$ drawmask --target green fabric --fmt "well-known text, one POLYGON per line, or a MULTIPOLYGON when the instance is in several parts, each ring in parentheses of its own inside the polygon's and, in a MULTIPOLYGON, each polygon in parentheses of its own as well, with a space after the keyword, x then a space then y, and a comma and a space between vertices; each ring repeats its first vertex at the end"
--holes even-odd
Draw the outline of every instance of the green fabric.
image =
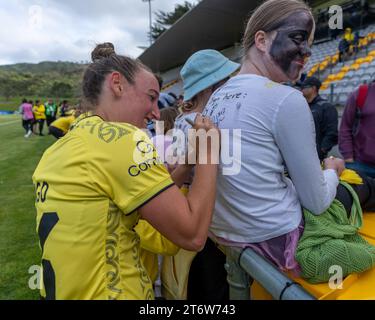
POLYGON ((45 106, 45 112, 46 116, 55 116, 57 110, 57 106, 53 103, 54 104, 48 104, 48 102, 45 106))
POLYGON ((341 266, 344 277, 351 273, 359 273, 371 268, 375 265, 375 247, 363 239, 357 232, 362 225, 362 210, 357 195, 350 185, 344 182, 339 182, 349 190, 353 198, 353 204, 350 219, 348 219, 344 206, 336 199, 326 211, 320 215, 315 215, 304 208, 304 213, 305 225, 303 234, 299 241, 297 248, 295 257, 299 264, 302 270, 301 276, 310 283, 314 283, 327 282, 333 274, 329 274, 329 268, 334 265, 341 266))

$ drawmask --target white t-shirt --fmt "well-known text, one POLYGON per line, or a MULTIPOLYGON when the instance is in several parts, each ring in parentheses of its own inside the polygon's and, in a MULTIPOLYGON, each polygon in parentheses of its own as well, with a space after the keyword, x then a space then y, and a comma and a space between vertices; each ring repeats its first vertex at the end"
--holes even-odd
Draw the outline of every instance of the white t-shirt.
POLYGON ((322 213, 331 203, 335 197, 338 178, 334 170, 321 170, 315 144, 315 130, 312 115, 305 99, 300 92, 290 87, 276 83, 264 77, 248 74, 233 77, 212 95, 203 113, 204 116, 209 116, 217 126, 221 129, 230 129, 229 142, 222 130, 221 152, 233 152, 235 146, 242 152, 229 166, 237 165, 239 170, 223 174, 228 162, 221 159, 217 184, 217 192, 214 215, 210 229, 215 235, 231 241, 253 243, 264 241, 290 232, 299 225, 302 215, 301 205, 316 214, 322 213), (233 133, 233 129, 240 129, 241 134, 233 133), (284 173, 287 169, 291 178, 287 178, 284 173))
MULTIPOLYGON (((172 149, 174 155, 181 159, 185 159, 185 157, 188 153, 189 135, 188 131, 193 127, 185 120, 188 119, 195 123, 195 119, 198 113, 196 112, 191 112, 189 113, 184 113, 179 115, 175 120, 173 132, 173 142, 172 149)), ((190 177, 184 182, 185 186, 189 186, 192 182, 195 171, 193 167, 190 177)))
POLYGON ((191 120, 193 123, 198 113, 196 112, 191 112, 189 113, 184 113, 179 115, 175 120, 174 126, 173 139, 174 147, 178 149, 178 153, 182 155, 183 154, 187 153, 188 147, 188 130, 192 128, 192 126, 185 120, 187 119, 191 120), (180 134, 177 134, 176 131, 180 131, 180 134))

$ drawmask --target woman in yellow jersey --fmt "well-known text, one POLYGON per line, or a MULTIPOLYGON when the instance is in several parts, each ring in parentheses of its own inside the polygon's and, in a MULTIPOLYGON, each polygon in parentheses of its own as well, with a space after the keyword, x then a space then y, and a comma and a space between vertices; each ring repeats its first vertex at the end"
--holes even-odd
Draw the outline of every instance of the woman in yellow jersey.
POLYGON ((46 119, 45 108, 44 104, 40 103, 39 99, 38 101, 37 99, 34 106, 33 105, 33 109, 34 117, 37 124, 38 122, 39 128, 39 135, 42 136, 43 136, 43 131, 44 123, 46 119))
MULTIPOLYGON (((87 67, 83 79, 83 94, 90 116, 82 115, 64 137, 60 139, 45 152, 34 173, 33 178, 36 191, 37 227, 42 253, 43 283, 40 296, 47 299, 153 299, 152 284, 139 258, 139 237, 133 229, 140 217, 144 219, 177 245, 188 250, 200 250, 205 243, 213 209, 217 169, 217 148, 208 143, 207 154, 208 164, 196 163, 195 176, 189 193, 185 198, 175 184, 183 181, 190 172, 190 165, 181 165, 170 175, 165 168, 148 136, 140 128, 144 127, 145 119, 151 120, 160 117, 157 105, 159 90, 158 82, 152 72, 138 61, 115 53, 113 44, 105 43, 96 47, 92 54, 92 63, 87 67)), ((217 130, 208 119, 199 115, 195 122, 194 129, 217 130)))
POLYGON ((54 137, 58 139, 62 137, 69 131, 70 127, 78 116, 79 116, 79 111, 74 109, 73 109, 69 111, 67 111, 63 114, 65 115, 60 117, 51 123, 48 129, 49 129, 49 133, 53 135, 54 137))

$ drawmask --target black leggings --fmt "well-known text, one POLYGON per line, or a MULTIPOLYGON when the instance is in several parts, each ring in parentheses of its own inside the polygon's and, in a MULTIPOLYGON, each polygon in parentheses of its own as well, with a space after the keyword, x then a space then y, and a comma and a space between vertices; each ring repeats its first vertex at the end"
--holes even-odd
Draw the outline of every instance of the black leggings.
POLYGON ((47 116, 46 119, 47 126, 49 127, 51 123, 55 121, 56 119, 56 117, 53 117, 47 116))
POLYGON ((39 134, 42 134, 43 129, 45 120, 43 119, 38 119, 37 122, 39 125, 39 134))
MULTIPOLYGON (((357 172, 361 177, 363 181, 363 185, 351 185, 358 197, 363 211, 375 211, 375 179, 370 177, 365 176, 357 172)), ((339 184, 337 190, 336 199, 340 201, 344 206, 347 213, 348 217, 350 216, 351 208, 353 203, 353 199, 350 193, 343 185, 339 184)))
POLYGON ((64 136, 65 135, 63 131, 60 129, 53 126, 50 126, 49 129, 49 133, 53 135, 54 137, 58 139, 64 136))
POLYGON ((33 120, 31 119, 29 120, 22 120, 22 125, 26 132, 27 134, 30 131, 32 131, 32 126, 33 120))
POLYGON ((205 245, 204 249, 195 256, 190 268, 187 289, 187 300, 206 300, 225 301, 229 300, 229 286, 227 280, 227 273, 224 266, 226 262, 226 256, 215 244, 210 238, 208 238, 205 245))

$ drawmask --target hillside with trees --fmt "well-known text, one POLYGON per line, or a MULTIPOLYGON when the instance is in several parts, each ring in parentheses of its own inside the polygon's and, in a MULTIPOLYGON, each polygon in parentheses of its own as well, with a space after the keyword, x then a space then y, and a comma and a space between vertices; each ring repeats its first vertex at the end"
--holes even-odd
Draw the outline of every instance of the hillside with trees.
POLYGON ((74 98, 80 95, 80 83, 84 69, 87 65, 78 63, 66 62, 53 62, 47 61, 36 64, 21 63, 17 64, 0 66, 0 96, 2 96, 7 100, 13 97, 33 96, 74 98))
MULTIPOLYGON (((44 61, 36 64, 22 63, 0 66, 0 107, 7 109, 14 105, 13 100, 16 101, 23 97, 44 97, 74 99, 80 96, 80 92, 82 75, 84 70, 87 65, 81 63, 44 61)), ((167 12, 159 11, 155 13, 157 18, 155 23, 153 24, 151 33, 154 40, 156 39, 179 19, 196 5, 201 0, 197 0, 192 3, 187 1, 182 4, 177 4, 172 12, 167 12)))

